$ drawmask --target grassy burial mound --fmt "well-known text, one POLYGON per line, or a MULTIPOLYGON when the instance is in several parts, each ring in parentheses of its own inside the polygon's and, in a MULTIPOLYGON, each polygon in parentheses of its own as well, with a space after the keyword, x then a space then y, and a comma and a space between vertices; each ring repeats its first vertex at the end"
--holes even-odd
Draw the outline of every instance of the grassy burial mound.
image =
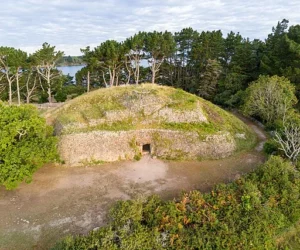
POLYGON ((61 107, 46 114, 47 119, 52 121, 55 127, 56 134, 60 136, 60 150, 62 159, 68 164, 73 165, 88 161, 115 161, 125 159, 138 159, 144 151, 158 157, 171 160, 184 159, 219 158, 228 156, 239 150, 251 147, 255 141, 255 137, 249 128, 242 122, 234 116, 203 99, 179 89, 151 84, 145 84, 137 86, 123 86, 97 90, 72 100, 61 107))

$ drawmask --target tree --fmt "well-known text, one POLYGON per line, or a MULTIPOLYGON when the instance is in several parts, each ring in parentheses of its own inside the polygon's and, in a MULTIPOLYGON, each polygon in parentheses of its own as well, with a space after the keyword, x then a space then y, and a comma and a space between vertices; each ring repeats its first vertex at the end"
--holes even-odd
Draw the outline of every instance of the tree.
POLYGON ((216 91, 217 84, 222 71, 222 68, 220 64, 217 60, 210 60, 210 58, 207 62, 204 73, 201 75, 199 87, 198 92, 199 90, 199 96, 203 97, 209 100, 213 99, 214 95, 215 95, 216 91))
POLYGON ((152 73, 152 83, 155 83, 156 76, 160 69, 160 67, 164 61, 166 57, 170 56, 174 51, 175 49, 175 45, 176 45, 173 37, 171 33, 166 31, 164 33, 155 31, 153 32, 149 32, 146 34, 145 45, 146 57, 148 60, 149 65, 152 73))
POLYGON ((282 75, 281 68, 286 66, 282 64, 282 60, 285 56, 285 55, 287 48, 284 42, 284 38, 287 30, 289 21, 285 19, 281 20, 283 21, 277 23, 277 26, 272 28, 272 33, 268 35, 268 37, 266 40, 266 47, 264 53, 264 55, 261 62, 261 67, 264 72, 270 75, 277 75, 281 76, 282 75))
POLYGON ((53 135, 52 127, 46 125, 45 120, 40 117, 36 109, 32 106, 27 105, 21 106, 7 106, 0 104, 0 176, 0 184, 5 186, 8 189, 13 189, 20 183, 23 181, 30 182, 32 178, 33 173, 44 164, 50 161, 57 159, 56 144, 56 139, 53 135))
POLYGON ((215 31, 209 31, 205 32, 203 31, 193 44, 191 52, 191 56, 193 61, 193 64, 200 70, 205 67, 207 60, 209 59, 213 60, 214 59, 218 59, 221 57, 222 53, 224 50, 224 40, 222 36, 222 32, 219 30, 215 31))
POLYGON ((140 79, 140 63, 144 56, 145 52, 144 53, 145 47, 145 39, 146 33, 144 32, 140 32, 129 38, 124 42, 124 46, 126 47, 128 51, 125 55, 129 58, 130 64, 130 65, 133 64, 133 72, 135 83, 138 84, 140 79))
POLYGON ((224 40, 224 49, 222 52, 222 60, 221 58, 222 65, 225 71, 224 73, 226 74, 227 72, 227 70, 230 66, 233 58, 235 54, 237 49, 242 43, 243 39, 241 35, 239 33, 235 34, 235 33, 231 31, 231 32, 227 34, 227 36, 224 40))
POLYGON ((220 61, 220 60, 224 46, 224 40, 222 36, 222 32, 220 30, 216 31, 212 31, 202 32, 192 44, 192 48, 190 54, 190 63, 192 67, 193 71, 190 81, 191 83, 190 89, 189 91, 193 93, 197 93, 199 86, 199 80, 204 73, 209 60, 215 60, 220 61))
POLYGON ((257 40, 250 41, 249 39, 244 39, 238 34, 235 35, 232 31, 225 40, 225 50, 222 56, 221 61, 223 68, 222 74, 217 88, 218 92, 214 100, 218 104, 235 107, 239 106, 243 101, 241 98, 241 94, 248 86, 250 82, 257 80, 260 72, 260 63, 264 44, 261 41, 257 40))
POLYGON ((25 63, 26 63, 27 56, 26 52, 24 52, 18 49, 16 49, 9 47, 0 47, 0 70, 5 76, 8 84, 9 94, 9 105, 13 104, 12 103, 12 94, 13 96, 12 90, 13 82, 16 82, 16 86, 18 99, 18 104, 19 106, 21 101, 20 98, 20 90, 19 79, 23 72, 22 68, 23 68, 25 63))
POLYGON ((91 91, 90 90, 90 88, 91 72, 96 68, 97 62, 97 60, 94 55, 93 51, 91 51, 89 46, 88 45, 85 49, 81 49, 81 52, 84 54, 82 58, 86 65, 82 71, 82 72, 84 71, 86 75, 86 82, 87 92, 91 91))
POLYGON ((192 46, 199 36, 199 33, 191 28, 185 28, 180 31, 174 34, 174 39, 176 43, 176 49, 172 55, 167 58, 162 66, 161 71, 163 75, 162 82, 165 84, 181 88, 187 91, 192 91, 191 84, 191 79, 193 75, 194 70, 193 69, 193 63, 191 63, 191 54, 192 46))
POLYGON ((284 64, 286 67, 282 69, 282 75, 286 77, 292 82, 296 84, 300 84, 300 25, 296 25, 290 27, 287 33, 284 37, 284 41, 287 47, 287 51, 285 55, 283 56, 285 57, 284 64))
POLYGON ((50 104, 52 100, 52 80, 60 76, 59 72, 56 69, 56 64, 59 59, 64 55, 64 53, 60 51, 55 51, 55 46, 50 46, 50 44, 46 43, 44 43, 41 49, 35 52, 32 56, 34 60, 36 67, 37 72, 39 73, 42 78, 46 81, 47 85, 48 100, 50 104))
POLYGON ((279 150, 283 151, 286 157, 292 161, 296 161, 298 158, 300 151, 300 131, 299 120, 297 123, 288 121, 288 122, 284 121, 282 131, 276 131, 275 134, 274 140, 280 145, 279 150))
POLYGON ((272 28, 272 33, 268 35, 268 39, 266 41, 266 45, 265 49, 264 54, 261 61, 261 69, 265 74, 274 75, 285 76, 292 82, 296 84, 300 84, 300 25, 291 26, 288 30, 288 26, 289 20, 284 19, 280 22, 278 22, 277 26, 272 28))
POLYGON ((98 62, 98 64, 103 71, 103 82, 104 80, 106 86, 108 86, 105 75, 108 74, 109 76, 109 85, 111 86, 118 85, 118 76, 120 68, 124 62, 125 52, 124 54, 124 49, 121 43, 118 42, 113 40, 108 40, 104 42, 94 50, 94 55, 98 62))
POLYGON ((26 77, 25 81, 26 91, 24 94, 26 99, 26 103, 29 104, 34 95, 35 91, 37 90, 38 86, 37 82, 39 77, 40 77, 37 72, 33 72, 35 71, 30 67, 26 70, 25 78, 26 77))
POLYGON ((258 80, 253 82, 246 91, 247 95, 245 103, 244 108, 245 113, 249 115, 253 115, 258 117, 268 124, 272 124, 275 120, 280 119, 297 103, 297 99, 295 95, 295 88, 290 82, 287 78, 283 77, 273 76, 272 77, 266 76, 260 76, 258 80))

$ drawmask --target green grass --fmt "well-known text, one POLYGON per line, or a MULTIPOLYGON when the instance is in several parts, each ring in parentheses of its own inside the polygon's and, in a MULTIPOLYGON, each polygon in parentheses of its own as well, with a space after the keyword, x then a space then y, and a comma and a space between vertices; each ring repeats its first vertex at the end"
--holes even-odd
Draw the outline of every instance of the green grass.
POLYGON ((105 118, 106 112, 113 111, 125 110, 124 102, 126 103, 138 101, 141 96, 145 95, 152 96, 158 100, 165 103, 165 106, 179 111, 190 110, 197 108, 198 97, 187 93, 182 90, 149 84, 146 85, 118 87, 97 90, 83 95, 68 102, 67 104, 60 108, 55 110, 51 115, 55 117, 61 124, 65 125, 78 122, 81 123, 85 123, 91 120, 105 118))
POLYGON ((101 160, 91 159, 89 160, 85 160, 81 161, 81 164, 84 166, 97 166, 102 165, 106 163, 108 162, 106 162, 101 160))
POLYGON ((213 134, 221 130, 214 124, 212 123, 174 123, 166 122, 161 124, 162 128, 166 129, 184 131, 195 131, 200 135, 204 135, 213 134))
POLYGON ((96 131, 127 131, 131 130, 135 128, 134 126, 131 118, 128 118, 128 119, 120 121, 115 121, 117 122, 99 124, 94 126, 89 126, 80 128, 76 127, 70 127, 64 130, 63 133, 64 134, 82 133, 96 131))
POLYGON ((226 131, 230 132, 234 137, 237 134, 245 134, 246 139, 235 138, 237 149, 237 151, 250 150, 255 146, 257 141, 257 137, 255 133, 243 122, 232 114, 220 108, 205 100, 203 102, 203 109, 206 115, 212 123, 216 125, 218 130, 226 131))
POLYGON ((172 102, 167 106, 176 110, 183 110, 181 111, 188 110, 192 110, 196 108, 197 108, 197 104, 198 98, 194 95, 188 93, 180 89, 174 89, 174 90, 171 94, 170 92, 170 97, 172 101, 172 102))

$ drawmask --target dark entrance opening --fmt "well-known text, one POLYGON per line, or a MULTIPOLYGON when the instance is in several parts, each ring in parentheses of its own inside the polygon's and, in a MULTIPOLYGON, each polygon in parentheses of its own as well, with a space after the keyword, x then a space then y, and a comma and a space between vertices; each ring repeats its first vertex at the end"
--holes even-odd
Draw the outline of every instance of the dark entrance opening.
POLYGON ((142 146, 142 150, 143 154, 150 154, 151 152, 151 148, 150 144, 145 144, 142 146))

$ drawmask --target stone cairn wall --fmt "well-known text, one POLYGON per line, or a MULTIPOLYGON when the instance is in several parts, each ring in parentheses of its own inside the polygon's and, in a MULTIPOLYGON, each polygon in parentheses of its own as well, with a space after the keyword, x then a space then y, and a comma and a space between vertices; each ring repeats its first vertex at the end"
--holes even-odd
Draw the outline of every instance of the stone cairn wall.
POLYGON ((150 144, 151 150, 151 155, 166 159, 189 159, 210 158, 215 159, 227 157, 233 153, 236 148, 234 138, 228 133, 221 133, 207 136, 206 138, 199 138, 198 134, 194 132, 175 131, 171 130, 148 129, 146 130, 122 131, 115 132, 105 131, 96 131, 85 133, 70 134, 61 136, 59 147, 62 159, 70 166, 79 165, 86 162, 95 161, 100 161, 111 162, 121 160, 132 159, 136 156, 141 154, 143 145, 150 144))

